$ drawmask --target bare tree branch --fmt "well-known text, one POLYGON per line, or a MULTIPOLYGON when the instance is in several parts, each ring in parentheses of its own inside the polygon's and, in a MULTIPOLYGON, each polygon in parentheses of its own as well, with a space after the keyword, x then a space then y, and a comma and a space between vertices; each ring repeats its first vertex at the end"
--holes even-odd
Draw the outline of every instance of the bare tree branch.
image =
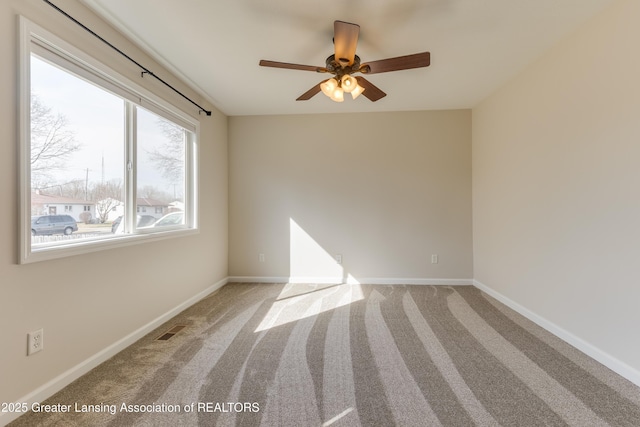
POLYGON ((96 213, 101 223, 107 222, 109 213, 117 206, 122 203, 123 195, 123 187, 120 180, 112 180, 102 184, 96 184, 91 191, 91 198, 95 201, 96 213))
POLYGON ((162 144, 160 148, 147 152, 151 160, 161 172, 163 177, 173 183, 181 183, 184 178, 185 146, 185 133, 184 129, 165 120, 158 120, 157 123, 167 140, 162 144))
POLYGON ((69 157, 80 148, 80 144, 76 142, 74 132, 69 129, 66 117, 52 112, 51 108, 45 106, 36 95, 31 95, 31 134, 30 159, 32 178, 32 184, 47 179, 51 172, 64 168, 69 157))

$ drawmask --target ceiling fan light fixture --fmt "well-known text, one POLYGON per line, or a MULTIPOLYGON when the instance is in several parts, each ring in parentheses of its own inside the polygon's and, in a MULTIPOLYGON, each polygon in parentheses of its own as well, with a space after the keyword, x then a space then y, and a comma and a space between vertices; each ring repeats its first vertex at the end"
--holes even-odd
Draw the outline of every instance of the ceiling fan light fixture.
POLYGON ((344 91, 341 87, 336 87, 330 96, 331 99, 336 102, 343 102, 344 100, 344 91))
POLYGON ((322 91, 326 96, 331 97, 332 97, 333 92, 338 88, 338 82, 335 78, 331 78, 320 85, 322 91))
POLYGON ((356 99, 359 95, 363 93, 365 89, 356 82, 356 87, 350 92, 353 99, 356 99))
POLYGON ((348 74, 346 74, 342 76, 341 81, 341 86, 344 91, 344 92, 351 93, 358 85, 357 80, 352 76, 348 74))

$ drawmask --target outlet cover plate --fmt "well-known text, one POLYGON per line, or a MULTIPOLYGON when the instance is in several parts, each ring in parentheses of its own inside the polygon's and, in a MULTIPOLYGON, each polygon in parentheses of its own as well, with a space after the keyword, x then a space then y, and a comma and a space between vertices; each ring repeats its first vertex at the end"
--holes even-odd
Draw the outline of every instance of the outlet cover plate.
POLYGON ((43 350, 43 343, 44 345, 43 336, 43 329, 39 329, 39 330, 31 332, 27 334, 28 342, 27 355, 31 355, 40 351, 43 350))

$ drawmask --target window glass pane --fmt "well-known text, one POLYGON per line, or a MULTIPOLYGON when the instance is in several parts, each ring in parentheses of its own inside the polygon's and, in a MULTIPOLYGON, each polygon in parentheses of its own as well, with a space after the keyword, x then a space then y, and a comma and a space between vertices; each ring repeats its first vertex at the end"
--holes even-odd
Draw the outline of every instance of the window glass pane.
POLYGON ((136 169, 138 228, 149 228, 173 226, 185 224, 184 216, 185 186, 185 167, 186 133, 185 129, 145 109, 137 107, 137 162, 136 169))
POLYGON ((34 249, 56 242, 73 241, 99 238, 111 235, 111 223, 124 212, 123 184, 124 180, 124 100, 32 54, 31 59, 31 137, 30 144, 32 243, 34 249), (50 216, 47 221, 48 227, 42 227, 42 217, 50 216))

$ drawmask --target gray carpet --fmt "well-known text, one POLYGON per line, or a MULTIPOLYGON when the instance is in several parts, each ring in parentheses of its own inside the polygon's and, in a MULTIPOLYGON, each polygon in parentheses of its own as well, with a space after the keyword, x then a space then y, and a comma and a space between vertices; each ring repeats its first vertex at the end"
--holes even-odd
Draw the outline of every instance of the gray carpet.
POLYGON ((9 425, 14 426, 313 426, 541 426, 640 426, 640 389, 473 287, 415 286, 229 284, 59 392, 43 404, 68 405, 69 413, 29 413, 9 425), (164 335, 176 325, 187 326, 174 334, 164 335))

